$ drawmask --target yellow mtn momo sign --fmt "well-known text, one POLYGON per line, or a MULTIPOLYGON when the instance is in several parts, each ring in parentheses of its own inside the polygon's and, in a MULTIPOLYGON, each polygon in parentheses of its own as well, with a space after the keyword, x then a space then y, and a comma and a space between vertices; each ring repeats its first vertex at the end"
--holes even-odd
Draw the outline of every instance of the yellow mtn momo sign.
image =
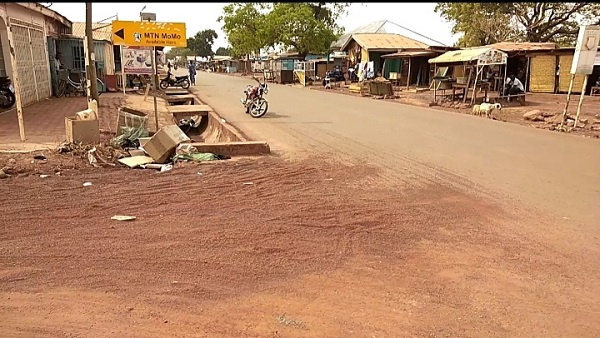
POLYGON ((138 46, 158 46, 181 47, 187 47, 186 30, 185 23, 167 23, 155 22, 133 21, 112 21, 113 44, 117 45, 138 46))

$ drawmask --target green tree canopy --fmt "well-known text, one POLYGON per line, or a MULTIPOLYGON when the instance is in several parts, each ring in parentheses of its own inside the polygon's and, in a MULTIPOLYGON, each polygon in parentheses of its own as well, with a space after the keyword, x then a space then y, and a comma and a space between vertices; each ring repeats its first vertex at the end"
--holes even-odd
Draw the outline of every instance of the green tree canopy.
POLYGON ((195 55, 202 56, 213 56, 214 54, 212 47, 214 40, 218 38, 217 33, 211 29, 201 31, 197 32, 196 35, 187 39, 187 43, 188 47, 195 55))
POLYGON ((334 41, 342 34, 342 30, 331 16, 322 14, 329 9, 321 9, 316 12, 315 10, 319 8, 307 3, 275 3, 273 8, 266 16, 265 25, 263 28, 273 44, 281 44, 285 47, 292 47, 303 56, 309 53, 324 53, 328 51, 330 45, 334 41))
POLYGON ((435 9, 446 20, 453 23, 452 33, 463 33, 457 45, 463 47, 491 44, 505 40, 536 42, 555 42, 565 45, 572 44, 576 40, 580 24, 600 24, 600 4, 592 2, 578 3, 546 3, 519 2, 515 3, 438 3, 435 9))
POLYGON ((337 25, 338 18, 345 13, 348 3, 316 3, 304 2, 302 3, 275 3, 271 5, 263 3, 238 3, 230 5, 224 7, 224 14, 218 20, 223 23, 223 29, 232 47, 232 54, 238 56, 246 54, 259 53, 261 49, 281 45, 285 48, 292 47, 304 56, 310 52, 323 53, 327 51, 330 45, 342 32, 342 28, 337 25))
POLYGON ((215 55, 222 56, 231 56, 231 52, 230 48, 220 47, 216 50, 215 55))
POLYGON ((223 15, 217 19, 223 23, 223 29, 231 46, 231 50, 232 56, 241 56, 254 53, 259 53, 261 49, 269 45, 264 36, 262 27, 265 19, 265 15, 261 10, 266 8, 266 4, 250 3, 234 3, 223 8, 223 15))

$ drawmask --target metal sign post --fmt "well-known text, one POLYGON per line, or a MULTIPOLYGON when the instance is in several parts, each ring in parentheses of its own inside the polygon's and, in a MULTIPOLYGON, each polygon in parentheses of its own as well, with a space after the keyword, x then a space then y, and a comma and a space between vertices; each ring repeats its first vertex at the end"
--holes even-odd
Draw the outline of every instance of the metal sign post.
MULTIPOLYGON (((156 94, 158 87, 157 75, 158 77, 156 54, 156 46, 183 47, 187 47, 186 30, 185 23, 163 23, 151 21, 115 21, 112 22, 113 41, 115 45, 121 45, 147 47, 152 47, 153 56, 151 56, 152 68, 152 81, 154 104, 154 111, 156 128, 157 132, 159 128, 159 121, 156 94)), ((155 20, 156 16, 154 13, 140 13, 141 19, 155 20)))
POLYGON ((571 68, 571 81, 569 86, 569 90, 567 94, 567 101, 565 105, 559 130, 563 130, 564 123, 568 108, 569 102, 574 80, 576 74, 583 74, 585 77, 577 110, 575 122, 574 126, 576 127, 578 122, 589 75, 593 72, 594 62, 600 41, 600 26, 596 25, 585 25, 580 27, 578 38, 571 68))
POLYGON ((159 122, 157 105, 157 101, 156 94, 158 85, 157 84, 157 69, 156 52, 156 48, 152 49, 153 54, 151 58, 153 72, 152 73, 152 82, 154 111, 155 119, 156 131, 158 131, 160 127, 159 126, 159 122))

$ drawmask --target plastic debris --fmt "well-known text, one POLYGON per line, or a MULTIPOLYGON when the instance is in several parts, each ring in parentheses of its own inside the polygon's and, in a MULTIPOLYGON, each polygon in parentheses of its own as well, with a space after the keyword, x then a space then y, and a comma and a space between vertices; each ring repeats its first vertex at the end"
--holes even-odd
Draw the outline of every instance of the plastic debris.
POLYGON ((131 221, 136 219, 136 217, 134 216, 120 215, 116 215, 110 218, 113 220, 122 221, 131 221))
POLYGON ((84 182, 83 185, 85 187, 92 186, 92 183, 90 182, 84 182))
POLYGON ((95 147, 88 151, 88 157, 89 163, 95 167, 98 167, 97 160, 95 156, 94 157, 94 152, 96 152, 96 147, 95 147))

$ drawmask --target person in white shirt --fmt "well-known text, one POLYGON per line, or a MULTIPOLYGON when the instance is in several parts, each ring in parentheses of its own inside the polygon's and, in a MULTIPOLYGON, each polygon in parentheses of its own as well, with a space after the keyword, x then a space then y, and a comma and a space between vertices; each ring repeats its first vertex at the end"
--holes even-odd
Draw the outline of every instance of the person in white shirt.
POLYGON ((505 85, 505 96, 509 96, 524 93, 525 89, 521 81, 511 74, 507 79, 505 85))
POLYGON ((54 63, 55 61, 55 71, 58 72, 61 68, 62 70, 62 65, 60 60, 61 54, 60 52, 57 52, 55 58, 54 63))

